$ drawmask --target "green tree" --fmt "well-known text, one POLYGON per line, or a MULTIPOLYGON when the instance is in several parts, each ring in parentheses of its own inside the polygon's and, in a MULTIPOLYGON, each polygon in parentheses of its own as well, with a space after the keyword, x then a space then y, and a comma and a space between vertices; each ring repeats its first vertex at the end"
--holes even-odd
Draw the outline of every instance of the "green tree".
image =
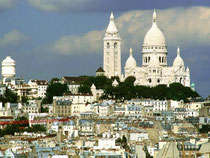
POLYGON ((61 96, 65 93, 69 93, 68 87, 67 84, 63 84, 59 82, 53 82, 58 80, 57 79, 53 78, 50 83, 46 91, 46 96, 42 102, 43 103, 49 103, 51 104, 53 100, 53 96, 61 96))
POLYGON ((106 89, 107 87, 112 85, 112 80, 108 78, 105 76, 91 76, 87 77, 87 81, 86 79, 83 83, 82 82, 78 90, 79 93, 91 93, 91 87, 93 83, 95 85, 97 89, 106 89))
MULTIPOLYGON (((26 130, 29 126, 28 122, 27 124, 16 123, 18 124, 11 124, 7 125, 4 129, 0 130, 0 137, 4 136, 5 135, 14 135, 15 132, 22 132, 26 131, 26 130)), ((22 116, 20 118, 19 116, 16 120, 15 118, 15 121, 27 121, 28 119, 26 117, 22 116)))
POLYGON ((52 84, 60 81, 59 78, 52 78, 50 82, 50 84, 52 84))
POLYGON ((78 90, 79 93, 91 93, 90 87, 87 85, 81 85, 78 90))
POLYGON ((96 87, 96 88, 101 89, 105 89, 106 87, 111 85, 112 83, 111 79, 110 79, 105 76, 98 76, 91 78, 91 83, 94 83, 96 87))
POLYGON ((112 76, 111 79, 112 82, 116 79, 119 84, 120 82, 120 78, 117 76, 112 76))
POLYGON ((7 88, 5 94, 5 102, 16 103, 18 102, 18 98, 17 94, 12 91, 11 90, 7 88))
POLYGON ((28 98, 27 96, 22 96, 21 99, 22 104, 23 103, 27 103, 29 99, 28 98))
POLYGON ((125 80, 124 82, 125 84, 134 85, 134 83, 136 79, 134 76, 128 76, 125 80))
POLYGON ((127 142, 127 139, 124 134, 122 138, 117 138, 115 141, 116 144, 121 146, 122 147, 127 151, 131 150, 130 149, 130 148, 127 142))
POLYGON ((188 98, 192 98, 199 97, 199 95, 198 93, 191 90, 191 88, 183 86, 182 84, 178 83, 173 83, 168 86, 170 87, 168 87, 165 85, 158 85, 154 87, 140 86, 139 85, 135 86, 134 85, 133 83, 135 82, 135 77, 129 76, 131 77, 126 78, 125 81, 120 83, 119 86, 115 87, 114 87, 111 85, 106 86, 105 90, 104 98, 107 98, 107 96, 110 98, 115 99, 119 99, 123 101, 125 99, 129 100, 135 98, 148 99, 146 98, 164 100, 164 99, 183 100, 185 101, 183 102, 187 102, 189 101, 188 98))
POLYGON ((27 130, 27 132, 45 132, 46 130, 46 129, 43 125, 35 124, 37 125, 32 125, 32 127, 29 127, 27 130))
POLYGON ((41 107, 41 113, 48 113, 49 112, 49 108, 46 107, 45 109, 42 105, 41 107))

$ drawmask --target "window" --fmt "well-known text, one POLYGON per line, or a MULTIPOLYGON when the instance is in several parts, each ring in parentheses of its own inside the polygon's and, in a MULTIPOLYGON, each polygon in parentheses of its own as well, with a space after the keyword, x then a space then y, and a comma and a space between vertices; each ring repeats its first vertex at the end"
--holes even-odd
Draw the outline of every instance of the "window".
POLYGON ((152 82, 153 81, 149 78, 148 80, 150 84, 152 82))
POLYGON ((117 48, 117 42, 114 43, 114 48, 117 48))
POLYGON ((107 48, 110 48, 110 45, 108 41, 107 46, 107 48))

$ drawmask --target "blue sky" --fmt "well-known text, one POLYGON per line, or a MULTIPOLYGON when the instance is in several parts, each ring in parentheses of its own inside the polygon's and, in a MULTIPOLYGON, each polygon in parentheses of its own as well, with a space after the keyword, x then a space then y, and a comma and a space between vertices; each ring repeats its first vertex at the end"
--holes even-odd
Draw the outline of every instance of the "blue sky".
POLYGON ((210 28, 210 0, 147 0, 51 0, 0 0, 0 60, 3 60, 8 54, 16 61, 17 67, 17 76, 23 76, 25 80, 34 79, 50 79, 54 77, 86 75, 94 75, 97 68, 102 65, 103 59, 102 40, 109 21, 110 11, 114 12, 116 23, 119 29, 122 40, 122 68, 127 58, 130 45, 133 47, 134 56, 137 61, 138 66, 141 66, 141 46, 143 42, 144 36, 151 26, 153 8, 157 8, 158 24, 165 36, 168 47, 168 65, 171 66, 176 55, 176 49, 179 44, 181 51, 181 55, 185 62, 185 66, 190 68, 191 76, 191 80, 195 82, 197 91, 204 97, 210 94, 210 28))

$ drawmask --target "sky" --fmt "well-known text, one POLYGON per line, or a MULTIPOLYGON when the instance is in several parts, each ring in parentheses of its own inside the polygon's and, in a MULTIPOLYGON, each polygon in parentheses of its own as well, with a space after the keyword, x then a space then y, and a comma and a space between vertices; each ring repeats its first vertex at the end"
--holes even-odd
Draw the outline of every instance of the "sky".
POLYGON ((153 10, 156 9, 157 15, 158 25, 165 36, 168 49, 168 65, 171 66, 176 55, 176 50, 179 45, 181 52, 181 56, 185 62, 185 66, 190 68, 191 77, 191 81, 195 83, 196 89, 201 96, 206 97, 210 94, 210 0, 113 0, 0 0, 0 58, 1 62, 6 56, 11 56, 16 62, 16 76, 22 76, 26 81, 30 79, 45 79, 49 80, 54 77, 88 75, 95 75, 95 71, 103 64, 103 39, 106 28, 109 22, 110 11, 114 11, 115 20, 122 42, 122 70, 129 55, 129 49, 132 45, 134 56, 137 62, 138 66, 141 66, 141 49, 145 34, 151 28, 153 10))

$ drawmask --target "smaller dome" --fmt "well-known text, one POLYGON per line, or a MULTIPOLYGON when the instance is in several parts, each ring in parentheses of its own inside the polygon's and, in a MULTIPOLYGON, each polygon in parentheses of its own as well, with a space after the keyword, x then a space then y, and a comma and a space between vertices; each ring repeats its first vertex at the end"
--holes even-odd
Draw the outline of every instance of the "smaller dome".
POLYGON ((96 86, 93 84, 92 83, 91 89, 96 89, 96 86))
POLYGON ((112 86, 116 87, 116 86, 120 85, 119 84, 116 79, 115 79, 112 84, 112 86))
POLYGON ((180 55, 180 50, 178 46, 177 51, 177 56, 174 61, 173 64, 174 68, 175 66, 178 67, 176 66, 180 67, 178 66, 184 66, 184 62, 180 55))
POLYGON ((2 65, 15 65, 15 61, 9 56, 7 56, 6 59, 5 58, 2 62, 2 65))
POLYGON ((132 54, 132 48, 130 48, 130 52, 129 53, 130 55, 126 62, 125 67, 128 68, 135 68, 137 66, 136 61, 133 57, 132 54))

